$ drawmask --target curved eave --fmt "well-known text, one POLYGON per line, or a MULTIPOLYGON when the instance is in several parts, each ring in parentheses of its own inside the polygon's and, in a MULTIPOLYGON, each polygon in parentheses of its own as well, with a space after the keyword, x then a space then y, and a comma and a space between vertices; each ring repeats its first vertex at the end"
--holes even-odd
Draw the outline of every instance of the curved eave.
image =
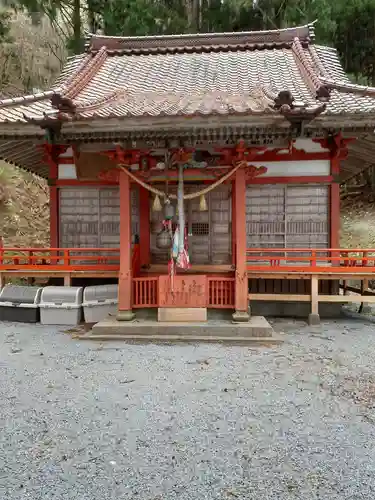
POLYGON ((353 132, 358 131, 366 131, 373 132, 375 128, 375 109, 368 112, 359 111, 349 113, 344 111, 340 112, 334 112, 329 110, 316 117, 308 126, 312 128, 341 129, 348 131, 352 130, 353 132))

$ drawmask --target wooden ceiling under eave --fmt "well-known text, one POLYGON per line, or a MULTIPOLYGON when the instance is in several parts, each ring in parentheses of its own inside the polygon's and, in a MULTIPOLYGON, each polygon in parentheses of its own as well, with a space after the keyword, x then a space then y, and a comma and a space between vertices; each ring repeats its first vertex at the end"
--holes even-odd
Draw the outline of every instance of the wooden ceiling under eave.
POLYGON ((6 162, 16 166, 22 169, 33 173, 42 178, 48 178, 49 170, 49 166, 44 161, 42 148, 37 147, 43 143, 42 139, 22 138, 7 139, 0 140, 0 159, 6 162))
POLYGON ((347 159, 341 162, 340 175, 340 182, 343 183, 348 181, 371 166, 375 163, 375 135, 369 135, 363 138, 359 138, 348 146, 349 153, 347 159))

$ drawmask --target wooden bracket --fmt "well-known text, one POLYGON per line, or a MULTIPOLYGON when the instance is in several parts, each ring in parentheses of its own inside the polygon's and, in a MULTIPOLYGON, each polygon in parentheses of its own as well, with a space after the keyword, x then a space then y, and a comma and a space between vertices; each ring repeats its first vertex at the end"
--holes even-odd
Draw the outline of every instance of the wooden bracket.
POLYGON ((252 165, 251 165, 244 168, 245 172, 246 181, 248 181, 266 173, 268 169, 264 166, 259 166, 259 167, 252 165))
POLYGON ((354 138, 343 138, 341 131, 336 134, 330 134, 326 137, 322 139, 313 139, 314 142, 321 144, 322 147, 329 150, 332 159, 336 158, 340 160, 346 159, 348 155, 348 144, 354 141, 354 138))
POLYGON ((51 167, 54 168, 58 166, 59 160, 60 155, 66 152, 69 146, 67 145, 51 144, 47 142, 43 144, 38 146, 38 148, 41 148, 43 152, 43 161, 51 167))

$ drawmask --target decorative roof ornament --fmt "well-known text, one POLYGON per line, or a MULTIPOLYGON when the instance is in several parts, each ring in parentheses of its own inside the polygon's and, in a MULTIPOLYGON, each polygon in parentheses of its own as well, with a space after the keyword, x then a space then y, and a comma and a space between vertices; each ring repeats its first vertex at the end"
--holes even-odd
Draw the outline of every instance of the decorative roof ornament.
POLYGON ((316 94, 316 98, 318 101, 326 103, 329 102, 330 98, 330 94, 331 92, 328 86, 324 85, 322 85, 317 89, 316 94))
POLYGON ((287 91, 282 91, 278 93, 277 97, 275 98, 274 105, 275 109, 283 113, 289 111, 294 108, 294 102, 295 100, 292 94, 289 90, 285 90, 287 91))
POLYGON ((74 113, 76 109, 76 105, 74 104, 72 99, 64 96, 59 93, 55 93, 51 98, 51 106, 59 111, 66 113, 74 113))

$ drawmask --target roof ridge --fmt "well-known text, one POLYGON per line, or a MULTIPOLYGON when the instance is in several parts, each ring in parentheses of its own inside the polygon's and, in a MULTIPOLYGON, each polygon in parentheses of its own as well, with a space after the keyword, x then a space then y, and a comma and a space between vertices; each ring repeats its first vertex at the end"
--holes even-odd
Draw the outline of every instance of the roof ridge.
POLYGON ((315 37, 314 28, 315 22, 304 25, 274 30, 235 32, 186 34, 126 37, 89 34, 86 40, 86 51, 91 52, 95 52, 105 46, 110 50, 116 50, 126 49, 130 50, 143 49, 152 49, 165 47, 169 48, 178 47, 207 46, 228 45, 233 44, 238 45, 242 43, 246 44, 259 42, 281 43, 292 42, 295 37, 307 42, 313 41, 315 37))
MULTIPOLYGON (((92 54, 86 54, 78 66, 72 73, 64 82, 62 85, 58 85, 59 88, 65 88, 69 89, 73 82, 77 79, 79 75, 84 69, 88 64, 92 58, 92 54)), ((68 64, 70 60, 74 60, 76 56, 71 56, 71 57, 66 60, 68 64)), ((81 55, 77 56, 81 58, 81 55)), ((65 70, 65 68, 62 69, 65 70)), ((59 77, 60 79, 60 74, 59 77)))
POLYGON ((305 75, 307 80, 308 85, 312 92, 313 97, 317 100, 323 102, 329 101, 329 91, 326 85, 322 81, 319 74, 315 70, 313 66, 308 58, 305 53, 305 51, 299 39, 295 37, 292 47, 292 51, 296 59, 297 65, 305 75))
POLYGON ((17 105, 29 104, 33 103, 50 98, 60 89, 51 90, 22 96, 4 99, 0 100, 0 107, 2 108, 10 106, 17 105))
POLYGON ((308 51, 314 64, 318 70, 320 74, 319 77, 329 78, 329 73, 320 59, 318 54, 314 46, 313 45, 309 45, 308 47, 308 51))
POLYGON ((321 83, 318 76, 315 72, 312 66, 305 55, 304 50, 299 39, 297 37, 293 40, 292 49, 292 53, 296 56, 297 62, 308 78, 308 81, 313 92, 317 90, 321 85, 321 83))
POLYGON ((66 97, 70 99, 75 98, 88 82, 96 73, 106 60, 107 56, 106 48, 104 45, 97 53, 94 57, 88 55, 77 69, 68 82, 61 87, 62 94, 66 97))
POLYGON ((331 78, 319 77, 322 84, 329 88, 336 90, 340 92, 349 92, 353 93, 360 94, 364 97, 375 97, 375 87, 359 85, 340 81, 336 81, 331 78))

